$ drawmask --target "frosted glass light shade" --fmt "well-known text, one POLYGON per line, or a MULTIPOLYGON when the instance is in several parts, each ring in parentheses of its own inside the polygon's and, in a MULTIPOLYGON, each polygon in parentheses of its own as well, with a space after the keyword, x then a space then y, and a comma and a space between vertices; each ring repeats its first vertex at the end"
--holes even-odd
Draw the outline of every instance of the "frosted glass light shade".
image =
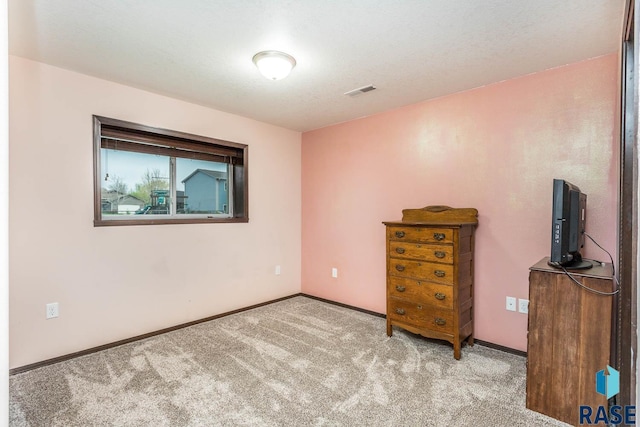
POLYGON ((277 51, 264 51, 256 54, 253 58, 254 63, 262 75, 271 80, 279 80, 288 76, 292 69, 295 67, 296 63, 295 59, 291 56, 285 53, 277 51))

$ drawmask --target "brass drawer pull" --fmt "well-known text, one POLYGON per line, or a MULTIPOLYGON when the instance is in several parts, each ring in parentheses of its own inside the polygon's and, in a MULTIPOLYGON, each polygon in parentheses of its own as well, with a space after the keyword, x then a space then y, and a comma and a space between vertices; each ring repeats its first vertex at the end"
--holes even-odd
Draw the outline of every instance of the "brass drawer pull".
POLYGON ((405 236, 405 232, 403 231, 396 231, 395 234, 396 237, 401 238, 405 236))
POLYGON ((405 249, 401 247, 398 247, 395 249, 398 254, 402 254, 405 253, 405 249))
POLYGON ((439 293, 435 293, 435 295, 434 295, 436 299, 440 300, 444 300, 446 296, 445 294, 438 292, 439 293))
POLYGON ((401 271, 400 272, 405 270, 405 266, 399 264, 398 263, 395 267, 397 271, 401 271))
POLYGON ((435 251, 434 254, 436 258, 444 258, 446 255, 446 253, 442 251, 435 251))
POLYGON ((434 233, 433 236, 435 240, 440 241, 445 239, 445 234, 443 233, 434 233))
POLYGON ((405 310, 401 308, 396 308, 395 310, 396 314, 403 315, 405 314, 405 310))
POLYGON ((442 270, 435 270, 434 273, 434 275, 440 278, 444 277, 446 273, 442 270))
POLYGON ((399 292, 403 292, 407 289, 405 287, 400 285, 396 285, 396 290, 399 292))
POLYGON ((444 326, 446 324, 446 320, 441 318, 435 318, 435 324, 439 326, 444 326))

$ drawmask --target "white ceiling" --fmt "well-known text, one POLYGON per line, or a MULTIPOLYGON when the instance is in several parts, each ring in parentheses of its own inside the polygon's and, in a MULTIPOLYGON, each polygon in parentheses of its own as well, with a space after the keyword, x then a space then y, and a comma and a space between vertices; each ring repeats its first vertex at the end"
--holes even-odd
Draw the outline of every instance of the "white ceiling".
POLYGON ((292 129, 306 131, 445 95, 614 52, 619 48, 624 0, 70 0, 9 0, 9 49, 12 54, 292 129), (254 54, 262 50, 281 50, 294 56, 298 64, 288 78, 271 82, 260 75, 251 61, 254 54), (373 83, 377 90, 354 97, 343 96, 345 92, 373 83))

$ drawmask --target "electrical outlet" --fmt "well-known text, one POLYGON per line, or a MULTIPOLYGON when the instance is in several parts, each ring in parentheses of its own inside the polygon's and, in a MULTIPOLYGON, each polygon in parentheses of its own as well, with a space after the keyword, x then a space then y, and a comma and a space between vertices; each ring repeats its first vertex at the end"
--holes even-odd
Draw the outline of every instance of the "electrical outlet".
POLYGON ((338 276, 338 269, 336 268, 332 268, 332 276, 333 278, 337 278, 338 276))
POLYGON ((506 297, 506 310, 511 311, 516 311, 516 298, 514 297, 506 297))
POLYGON ((528 312, 529 300, 523 299, 519 299, 518 302, 518 311, 521 313, 527 314, 528 312))
POLYGON ((280 265, 276 265, 275 268, 275 275, 280 275, 281 273, 281 267, 280 265))
POLYGON ((50 303, 46 304, 46 319, 57 318, 59 315, 59 306, 57 302, 55 303, 50 303))

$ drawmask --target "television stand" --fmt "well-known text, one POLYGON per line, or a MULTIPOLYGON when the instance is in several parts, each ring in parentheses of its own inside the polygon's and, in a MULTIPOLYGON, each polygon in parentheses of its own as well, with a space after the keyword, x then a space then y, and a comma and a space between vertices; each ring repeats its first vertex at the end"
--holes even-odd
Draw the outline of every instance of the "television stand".
POLYGON ((548 265, 556 269, 561 270, 563 269, 568 271, 577 270, 584 270, 592 268, 594 266, 593 262, 582 259, 565 265, 561 265, 557 263, 554 263, 550 261, 547 262, 548 265))
MULTIPOLYGON (((530 268, 529 283, 529 297, 526 407, 573 425, 579 425, 579 405, 587 405, 595 408, 600 405, 607 406, 607 398, 596 392, 596 373, 612 363, 610 359, 610 342, 612 326, 612 297, 592 293, 578 286, 562 270, 548 266, 549 257, 541 260, 530 268)), ((570 275, 583 285, 602 292, 613 292, 612 264, 603 265, 597 264, 589 269, 574 272, 570 275)))

